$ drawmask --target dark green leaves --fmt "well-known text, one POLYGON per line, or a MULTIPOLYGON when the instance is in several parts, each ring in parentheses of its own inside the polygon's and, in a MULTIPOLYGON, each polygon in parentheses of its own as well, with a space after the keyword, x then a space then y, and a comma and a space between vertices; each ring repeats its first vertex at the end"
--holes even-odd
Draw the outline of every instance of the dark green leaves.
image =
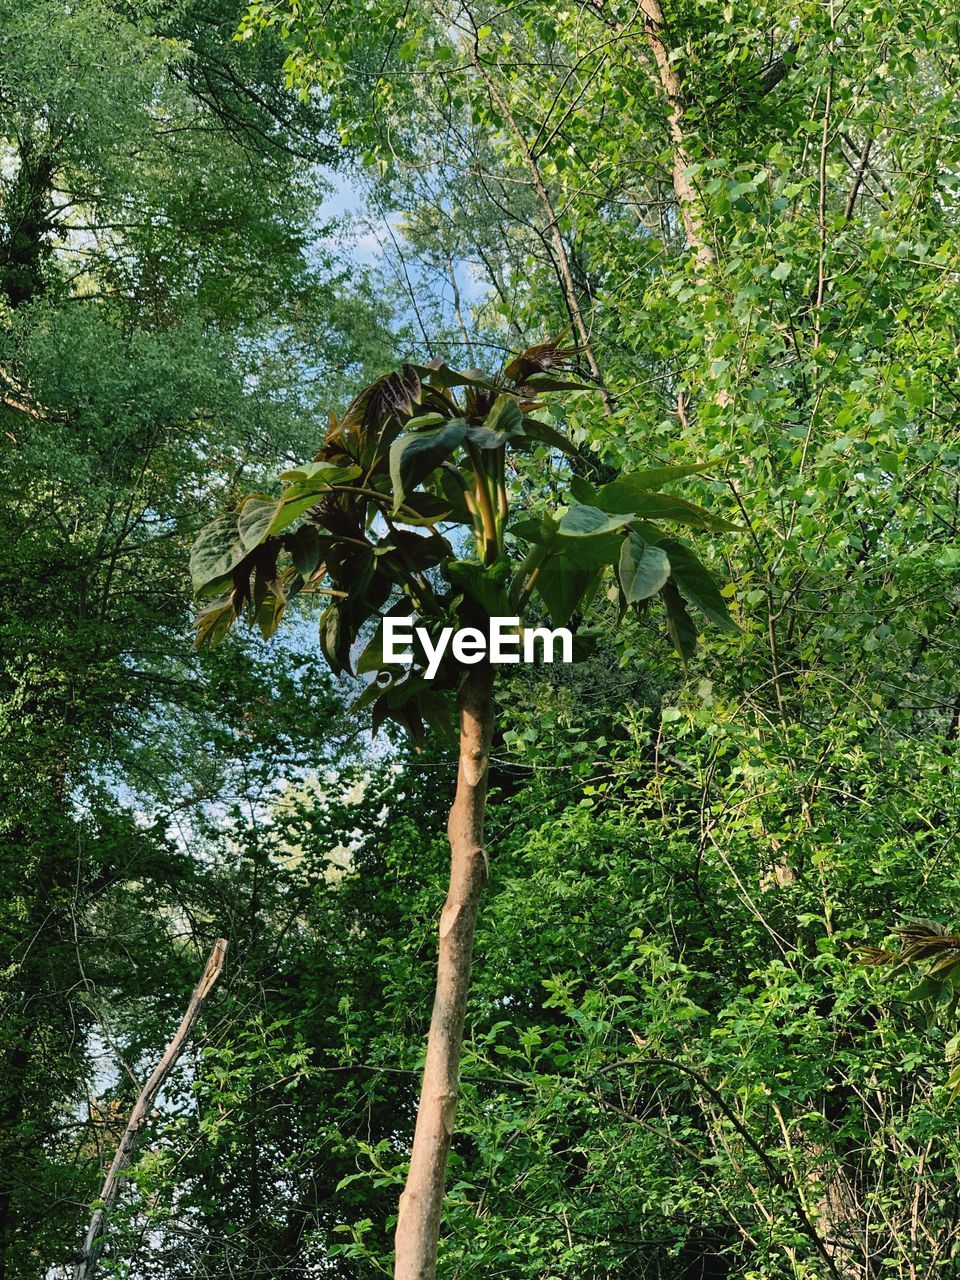
POLYGON ((631 514, 644 519, 664 519, 696 528, 716 532, 740 532, 740 527, 680 497, 638 489, 632 485, 622 485, 620 481, 615 481, 600 490, 596 500, 598 508, 605 512, 631 514))
POLYGON ((544 603, 554 624, 560 626, 568 623, 586 595, 596 575, 595 570, 579 567, 558 557, 553 557, 542 564, 537 575, 535 589, 544 603))
POLYGON ((627 502, 648 493, 658 491, 663 485, 690 475, 717 470, 727 459, 721 459, 701 463, 683 464, 651 468, 621 476, 603 487, 600 492, 608 499, 600 503, 606 510, 633 509, 609 504, 614 503, 627 502))
POLYGON ((283 477, 293 480, 279 500, 259 493, 244 498, 235 512, 218 517, 201 531, 191 551, 190 568, 194 591, 200 593, 217 585, 253 551, 281 533, 320 501, 333 484, 352 480, 361 473, 358 466, 336 466, 323 462, 314 462, 284 473, 283 477))
POLYGON ((726 603, 713 577, 705 567, 685 545, 674 540, 664 539, 659 543, 668 556, 672 576, 682 594, 712 622, 723 630, 735 634, 740 631, 730 615, 726 603))
POLYGON ((487 429, 501 433, 507 438, 518 434, 523 430, 524 420, 517 401, 514 396, 500 395, 495 402, 485 420, 485 425, 487 429))
POLYGON ((659 547, 647 544, 635 533, 629 532, 623 540, 618 569, 621 585, 627 604, 635 604, 652 596, 662 588, 670 576, 671 564, 665 552, 659 547))
MULTIPOLYGON (((642 606, 659 592, 666 608, 668 631, 685 659, 695 647, 696 629, 685 602, 728 631, 736 631, 716 582, 687 546, 664 538, 653 520, 663 519, 707 530, 733 529, 728 521, 677 496, 657 492, 663 483, 714 467, 715 463, 656 468, 631 474, 597 489, 579 476, 572 479, 572 503, 560 519, 546 509, 510 525, 504 451, 539 445, 575 453, 572 444, 551 426, 522 414, 523 389, 512 393, 475 371, 460 374, 437 361, 382 378, 359 395, 342 419, 331 418, 323 449, 315 460, 282 473, 287 486, 280 498, 254 493, 202 531, 190 561, 197 591, 222 593, 197 622, 200 643, 215 643, 243 611, 269 637, 293 596, 305 588, 331 597, 320 623, 320 646, 333 672, 349 671, 353 649, 370 620, 406 608, 437 629, 523 613, 534 592, 557 626, 587 612, 609 567, 615 565, 623 606, 642 606), (450 518, 472 530, 478 556, 464 559, 462 546, 441 536, 435 526, 450 518), (532 544, 521 565, 504 527, 513 537, 532 544)), ((416 732, 445 706, 440 691, 456 686, 457 663, 441 664, 428 683, 384 669, 377 635, 361 656, 361 671, 380 671, 383 687, 364 690, 356 705, 373 705, 376 722, 389 715, 416 732)), ((575 353, 549 343, 530 349, 510 367, 519 389, 560 385, 555 375, 575 353)))
POLYGON ((485 617, 496 616, 509 616, 510 610, 506 593, 506 586, 511 566, 504 560, 490 566, 483 566, 475 561, 452 560, 445 566, 444 574, 451 583, 461 588, 473 604, 478 606, 485 617))
POLYGON ((395 512, 403 505, 406 494, 412 490, 455 451, 467 435, 468 425, 463 418, 455 418, 440 428, 401 436, 392 445, 390 451, 390 474, 393 487, 393 503, 395 512))
POLYGON ((685 661, 696 652, 697 628, 687 610, 683 599, 674 583, 669 580, 660 592, 666 609, 666 623, 668 632, 675 648, 685 661))
POLYGON ((424 364, 407 366, 433 386, 448 389, 467 387, 492 391, 496 389, 496 385, 492 379, 481 370, 471 369, 464 371, 454 370, 439 358, 424 364))
POLYGON ((526 415, 523 419, 523 441, 541 443, 573 457, 577 454, 576 446, 564 435, 548 424, 526 415))
POLYGON ((306 524, 289 537, 288 546, 294 563, 303 580, 309 580, 319 567, 322 553, 322 545, 320 536, 315 526, 306 524))

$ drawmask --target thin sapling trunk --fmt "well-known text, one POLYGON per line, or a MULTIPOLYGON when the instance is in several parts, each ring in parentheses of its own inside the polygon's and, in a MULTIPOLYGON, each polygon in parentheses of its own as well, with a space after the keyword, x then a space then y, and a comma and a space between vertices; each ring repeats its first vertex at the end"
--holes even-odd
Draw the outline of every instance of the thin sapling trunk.
POLYGON ((457 786, 448 825, 451 860, 449 889, 440 919, 437 981, 409 1173, 400 1201, 396 1233, 395 1280, 431 1280, 435 1275, 438 1239, 444 1193, 445 1172, 453 1132, 458 1095, 460 1058, 479 899, 487 877, 484 829, 488 765, 493 723, 493 670, 486 662, 469 670, 458 696, 460 747, 457 786))

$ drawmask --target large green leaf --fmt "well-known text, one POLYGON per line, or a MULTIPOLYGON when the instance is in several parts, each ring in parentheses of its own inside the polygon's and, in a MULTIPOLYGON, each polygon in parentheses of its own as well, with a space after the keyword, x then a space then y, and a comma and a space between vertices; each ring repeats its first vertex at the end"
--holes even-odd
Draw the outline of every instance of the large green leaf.
POLYGON ((532 417, 526 415, 523 419, 523 435, 512 440, 513 447, 523 449, 530 443, 542 443, 559 451, 571 456, 577 456, 576 446, 560 432, 550 425, 532 417))
POLYGON ((467 430, 466 439, 472 444, 481 449, 493 449, 501 447, 507 440, 507 434, 491 430, 486 425, 470 425, 467 430))
POLYGON ((660 591, 666 610, 667 629, 674 646, 685 662, 689 658, 695 653, 698 633, 696 626, 687 609, 679 591, 673 581, 668 581, 660 591))
POLYGON ((251 495, 244 499, 237 520, 237 525, 242 542, 248 551, 253 550, 270 537, 279 534, 317 504, 334 483, 344 483, 360 475, 360 467, 341 467, 326 463, 310 463, 301 468, 283 473, 285 478, 304 477, 289 485, 280 499, 258 494, 251 495))
POLYGON ((308 523, 304 525, 294 533, 287 536, 285 543, 300 574, 307 581, 319 567, 323 552, 323 545, 316 526, 308 523))
POLYGON ((425 364, 418 364, 407 366, 434 386, 449 389, 466 386, 487 390, 496 390, 496 384, 482 370, 474 369, 458 371, 451 368, 439 358, 425 364))
POLYGON ((507 616, 511 612, 506 592, 506 586, 510 571, 510 565, 503 561, 486 567, 476 561, 454 560, 444 566, 443 573, 452 584, 461 587, 474 603, 488 616, 507 616))
POLYGON ((390 470, 394 496, 394 511, 403 505, 406 494, 412 490, 447 458, 463 442, 468 430, 468 424, 461 418, 457 418, 435 430, 403 435, 394 442, 390 450, 390 470))
POLYGON ((616 564, 620 556, 623 539, 622 530, 585 537, 564 538, 560 544, 564 555, 573 563, 580 567, 593 569, 616 564))
POLYGON ((523 416, 516 399, 512 396, 503 394, 498 397, 485 419, 484 425, 488 430, 512 436, 522 432, 524 424, 523 416))
POLYGON ((635 604, 652 596, 663 587, 669 578, 671 566, 666 554, 660 547, 650 545, 632 531, 623 539, 619 563, 619 576, 624 595, 629 604, 635 604))
POLYGON ((236 619, 236 615, 231 601, 222 599, 215 602, 198 614, 195 622, 197 647, 214 649, 228 632, 236 619))
POLYGON ((598 495, 597 504, 600 509, 606 512, 625 514, 629 513, 641 518, 657 520, 663 519, 697 528, 718 532, 741 532, 741 527, 680 497, 674 495, 635 490, 628 492, 624 490, 612 495, 603 491, 598 495))
POLYGON ((374 673, 384 668, 383 643, 383 624, 382 619, 374 634, 357 659, 355 669, 357 675, 374 673))
POLYGON ((541 516, 525 516, 512 523, 507 530, 509 534, 524 541, 546 546, 553 542, 557 534, 558 522, 550 515, 545 513, 541 516))
POLYGON ((663 485, 690 475, 718 469, 726 459, 720 459, 701 463, 683 464, 651 468, 620 476, 600 489, 597 502, 603 509, 613 511, 634 509, 628 504, 640 496, 659 490, 663 485))
POLYGON ((247 550, 240 536, 236 512, 216 518, 202 529, 192 547, 190 557, 190 571, 195 593, 199 592, 212 583, 227 576, 247 556, 247 550))
POLYGON ((344 483, 356 478, 361 474, 361 468, 355 465, 343 466, 322 460, 318 460, 302 464, 280 474, 280 481, 299 486, 313 485, 318 492, 333 484, 344 483))
POLYGON ((546 372, 530 374, 525 380, 524 385, 537 391, 597 391, 597 387, 590 385, 558 378, 546 372))
POLYGON ((271 533, 273 524, 283 507, 283 500, 259 495, 252 495, 244 499, 237 518, 237 526, 242 542, 248 551, 254 550, 264 542, 271 533))
POLYGON ((596 505, 597 491, 586 479, 574 473, 570 477, 569 484, 570 492, 577 502, 588 505, 596 505))
POLYGON ((575 565, 563 556, 555 556, 541 564, 535 583, 535 589, 545 604, 554 624, 559 626, 566 625, 585 597, 597 572, 575 565))
POLYGON ((596 507, 588 505, 577 505, 570 508, 560 521, 558 532, 560 536, 569 538, 590 537, 608 533, 621 527, 629 522, 629 514, 611 515, 596 507))
POLYGON ((395 568, 400 572, 407 570, 419 572, 438 566, 451 555, 452 547, 435 529, 425 534, 416 533, 409 529, 397 528, 392 530, 377 543, 374 552, 375 558, 389 569, 395 568))
POLYGON ((343 603, 338 601, 330 605, 322 614, 319 625, 319 643, 324 656, 335 675, 340 675, 345 668, 349 669, 349 660, 350 640, 349 629, 346 623, 346 613, 343 603))
POLYGON ((452 503, 431 493, 421 492, 406 495, 398 520, 400 524, 432 527, 435 523, 447 521, 454 513, 454 508, 452 503))
POLYGON ((727 605, 714 578, 689 548, 679 541, 662 539, 659 544, 668 556, 673 579, 687 600, 701 610, 710 621, 727 632, 739 633, 739 629, 729 613, 727 605))

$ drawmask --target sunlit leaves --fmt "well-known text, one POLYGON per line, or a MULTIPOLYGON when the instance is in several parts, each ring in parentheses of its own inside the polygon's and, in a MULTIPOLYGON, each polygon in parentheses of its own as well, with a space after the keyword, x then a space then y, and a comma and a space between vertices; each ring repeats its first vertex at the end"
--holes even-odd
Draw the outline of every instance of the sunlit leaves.
POLYGON ((342 466, 325 460, 315 460, 281 472, 280 480, 289 484, 304 492, 309 488, 319 492, 331 485, 351 480, 360 474, 360 468, 355 465, 342 466))
POLYGON ((191 550, 190 569, 194 590, 199 593, 211 583, 223 579, 243 560, 247 552, 238 530, 236 516, 226 515, 217 518, 202 529, 191 550))
POLYGON ((585 505, 575 505, 561 518, 558 531, 561 536, 572 538, 591 537, 610 532, 629 522, 629 514, 609 515, 596 507, 585 505))

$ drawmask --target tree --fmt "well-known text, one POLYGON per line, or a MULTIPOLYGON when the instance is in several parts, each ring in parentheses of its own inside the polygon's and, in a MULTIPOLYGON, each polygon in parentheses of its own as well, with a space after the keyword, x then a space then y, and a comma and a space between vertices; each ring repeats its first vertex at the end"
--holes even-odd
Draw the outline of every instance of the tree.
POLYGON ((316 432, 311 378, 321 369, 349 392, 393 358, 392 338, 314 237, 325 186, 316 165, 338 156, 320 109, 283 93, 279 45, 242 46, 230 41, 240 10, 230 3, 139 6, 95 0, 64 6, 32 0, 0 5, 0 577, 5 603, 0 629, 2 844, 0 1099, 0 1276, 43 1276, 75 1246, 83 1203, 95 1195, 105 1126, 94 1099, 123 1059, 133 1071, 163 1049, 164 993, 182 984, 213 935, 185 939, 174 925, 186 866, 176 840, 153 815, 204 786, 202 753, 184 755, 185 725, 206 720, 206 668, 190 651, 182 549, 234 484, 251 484, 265 452, 298 455, 316 432), (126 1020, 127 1001, 144 1002, 158 1015, 126 1020), (114 1045, 106 1074, 97 1061, 105 1035, 114 1045))
POLYGON ((717 626, 737 630, 713 578, 685 543, 665 536, 655 520, 715 531, 736 529, 729 522, 661 489, 671 481, 716 465, 704 463, 631 472, 595 489, 585 481, 575 484, 573 502, 561 516, 539 509, 510 524, 507 455, 543 446, 567 452, 571 447, 555 427, 534 416, 543 393, 587 389, 563 376, 573 352, 549 341, 521 353, 495 378, 452 370, 444 362, 406 366, 371 385, 332 423, 315 460, 282 474, 286 487, 279 498, 254 493, 202 530, 192 551, 191 568, 196 593, 216 597, 197 618, 199 644, 215 644, 244 613, 267 637, 274 633, 290 599, 302 592, 327 594, 332 600, 320 620, 320 644, 333 672, 350 671, 352 649, 370 619, 381 620, 355 667, 374 676, 353 706, 371 705, 374 729, 389 717, 421 739, 425 721, 440 734, 450 731, 445 692, 455 692, 459 732, 457 787, 449 818, 450 882, 440 921, 437 982, 409 1172, 397 1216, 395 1274, 404 1280, 434 1276, 447 1160, 454 1127, 463 1027, 479 900, 487 875, 484 828, 489 751, 494 728, 494 666, 485 660, 467 667, 445 654, 431 683, 422 655, 402 675, 384 658, 383 619, 411 608, 436 643, 445 626, 488 625, 492 617, 529 621, 534 592, 556 624, 564 625, 587 607, 607 567, 613 567, 621 608, 644 608, 659 594, 673 643, 684 658, 693 653, 697 632, 685 598, 717 626), (476 556, 468 558, 440 529, 472 533, 476 556))

